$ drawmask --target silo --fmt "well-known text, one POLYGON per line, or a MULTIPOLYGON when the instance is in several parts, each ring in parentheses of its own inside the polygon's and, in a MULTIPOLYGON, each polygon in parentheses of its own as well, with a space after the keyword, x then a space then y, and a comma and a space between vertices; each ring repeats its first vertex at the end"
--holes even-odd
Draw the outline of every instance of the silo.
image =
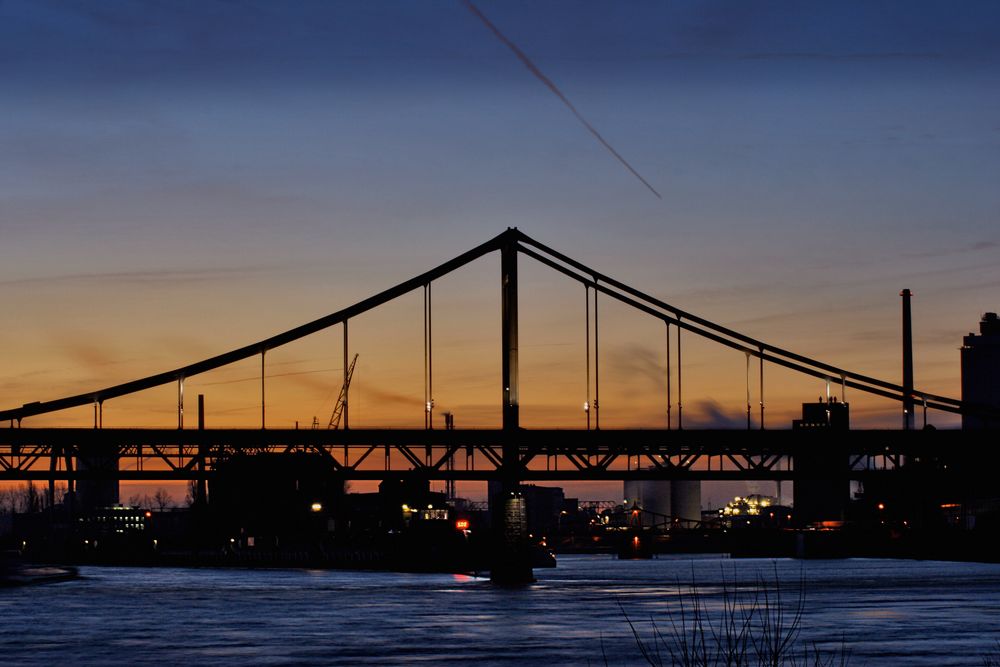
POLYGON ((635 505, 642 509, 663 516, 659 517, 649 517, 643 523, 660 523, 666 520, 671 514, 671 482, 662 480, 626 480, 624 484, 623 496, 625 508, 630 508, 635 505))
POLYGON ((682 521, 701 521, 701 482, 697 480, 674 480, 671 485, 671 503, 674 517, 678 518, 682 521))
POLYGON ((642 507, 642 480, 624 480, 623 504, 626 508, 630 508, 634 506, 642 507))
POLYGON ((672 503, 671 491, 673 482, 661 480, 644 480, 642 484, 642 508, 647 511, 661 516, 651 517, 653 523, 660 523, 668 520, 671 515, 672 503))

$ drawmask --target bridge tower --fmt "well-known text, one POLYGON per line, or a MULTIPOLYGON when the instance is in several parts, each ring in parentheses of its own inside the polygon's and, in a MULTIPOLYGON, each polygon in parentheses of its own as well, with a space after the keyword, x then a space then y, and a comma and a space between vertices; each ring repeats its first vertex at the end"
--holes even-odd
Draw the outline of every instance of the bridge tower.
POLYGON ((503 438, 500 499, 492 509, 494 536, 498 543, 491 569, 491 580, 495 583, 511 585, 534 582, 527 539, 525 503, 520 491, 519 432, 518 312, 517 233, 515 229, 508 229, 501 247, 502 330, 501 335, 502 356, 503 438))

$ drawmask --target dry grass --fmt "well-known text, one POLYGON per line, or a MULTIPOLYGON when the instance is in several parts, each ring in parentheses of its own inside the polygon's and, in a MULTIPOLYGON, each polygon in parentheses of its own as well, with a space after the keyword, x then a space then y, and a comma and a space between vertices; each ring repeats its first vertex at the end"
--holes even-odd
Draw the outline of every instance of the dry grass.
POLYGON ((740 586, 734 576, 729 580, 724 572, 720 603, 710 605, 697 584, 683 585, 678 581, 678 604, 676 610, 667 614, 665 630, 651 617, 647 629, 641 630, 628 615, 620 600, 619 606, 630 628, 643 661, 651 667, 671 666, 692 667, 846 667, 851 654, 845 645, 826 654, 816 646, 800 640, 806 593, 804 578, 790 590, 783 588, 775 571, 773 580, 760 574, 751 586, 740 586))

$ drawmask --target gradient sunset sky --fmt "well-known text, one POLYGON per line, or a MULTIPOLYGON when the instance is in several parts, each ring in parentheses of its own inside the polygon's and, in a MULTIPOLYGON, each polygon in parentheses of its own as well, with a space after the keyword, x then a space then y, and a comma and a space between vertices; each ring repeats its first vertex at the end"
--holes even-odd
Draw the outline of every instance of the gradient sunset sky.
MULTIPOLYGON (((476 6, 553 81, 578 110, 663 198, 658 199, 618 161, 462 2, 53 2, 0 0, 0 408, 82 392, 190 363, 319 317, 415 275, 513 226, 581 261, 689 311, 782 347, 888 380, 900 380, 899 289, 914 290, 916 387, 958 397, 960 337, 976 328, 981 312, 1000 309, 1000 5, 993 2, 476 2, 476 6)), ((499 259, 494 256, 434 285, 435 405, 452 411, 460 428, 499 424, 499 259)), ((582 427, 584 382, 583 290, 522 257, 522 410, 524 425, 582 427)), ((351 351, 361 354, 352 395, 352 426, 422 426, 421 294, 351 322, 351 351)), ((664 413, 662 325, 602 301, 602 425, 661 426, 664 413)), ((269 427, 326 421, 342 377, 339 328, 268 355, 269 427)), ((685 424, 740 425, 745 407, 744 355, 685 339, 685 424)), ((205 393, 211 425, 260 425, 255 361, 189 379, 187 394, 205 393)), ((176 425, 176 388, 168 387, 104 405, 107 426, 176 425)), ((825 391, 823 383, 769 370, 766 397, 770 426, 786 426, 801 404, 825 391)), ((899 405, 849 394, 855 426, 897 426, 899 405)), ((90 408, 30 419, 25 425, 89 425, 90 408)))

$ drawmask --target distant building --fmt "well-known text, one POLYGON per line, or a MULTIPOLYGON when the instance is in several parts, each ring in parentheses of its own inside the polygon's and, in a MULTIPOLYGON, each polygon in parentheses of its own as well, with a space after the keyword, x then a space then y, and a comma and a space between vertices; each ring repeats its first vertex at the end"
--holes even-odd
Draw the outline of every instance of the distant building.
POLYGON ((849 410, 849 403, 841 402, 835 397, 831 397, 829 401, 825 401, 821 398, 817 403, 802 403, 802 419, 794 420, 792 426, 794 430, 812 429, 848 430, 850 421, 849 410))
POLYGON ((339 507, 343 501, 343 480, 326 458, 317 454, 272 454, 236 455, 217 463, 215 476, 209 482, 209 506, 216 523, 216 529, 233 544, 239 546, 273 547, 309 543, 331 530, 339 507))
POLYGON ((849 404, 833 398, 825 402, 821 398, 817 403, 802 403, 802 419, 793 420, 792 429, 803 433, 802 443, 797 443, 798 451, 794 456, 794 467, 796 474, 793 490, 793 502, 796 520, 805 525, 819 522, 844 520, 850 494, 850 482, 846 474, 849 462, 843 453, 831 452, 824 444, 825 438, 817 437, 815 444, 810 443, 805 431, 824 432, 847 432, 850 426, 849 404))
POLYGON ((88 513, 100 508, 113 507, 119 503, 119 483, 117 478, 119 461, 117 444, 106 445, 90 444, 81 448, 83 452, 77 457, 77 468, 80 473, 90 473, 94 476, 84 476, 76 482, 74 501, 77 509, 88 513))
POLYGON ((717 510, 717 520, 720 525, 736 529, 755 528, 786 528, 791 524, 793 516, 790 508, 780 505, 777 497, 753 494, 746 496, 736 497, 724 507, 717 510))
MULTIPOLYGON (((989 312, 984 314, 980 323, 980 335, 972 333, 964 337, 961 351, 962 403, 993 408, 1000 410, 1000 319, 996 313, 989 312)), ((993 420, 975 415, 963 415, 963 429, 976 430, 1000 428, 1000 420, 993 420)))

